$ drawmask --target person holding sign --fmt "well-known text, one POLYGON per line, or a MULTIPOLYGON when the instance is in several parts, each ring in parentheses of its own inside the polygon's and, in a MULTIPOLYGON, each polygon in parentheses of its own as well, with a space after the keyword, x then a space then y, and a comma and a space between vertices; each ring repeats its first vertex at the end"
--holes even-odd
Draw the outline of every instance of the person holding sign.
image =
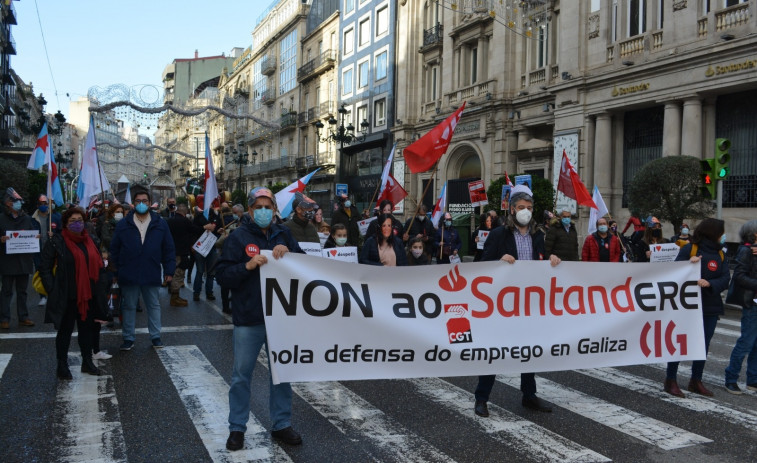
MULTIPOLYGON (((9 330, 10 322, 10 304, 15 287, 18 321, 19 325, 28 327, 36 325, 29 317, 27 303, 27 290, 29 283, 29 277, 33 272, 33 253, 8 253, 8 247, 14 231, 29 230, 38 230, 32 218, 22 210, 23 200, 12 186, 4 192, 3 203, 4 207, 0 219, 0 240, 2 244, 0 248, 0 274, 2 278, 2 287, 0 299, 0 328, 9 330)), ((35 238, 39 239, 41 235, 37 233, 35 238)))
POLYGON ((649 262, 652 250, 652 245, 659 244, 670 243, 667 239, 663 237, 662 230, 662 226, 658 219, 655 217, 650 216, 647 221, 647 226, 644 232, 643 242, 647 248, 645 254, 645 260, 640 260, 638 261, 649 262))
MULTIPOLYGON (((525 185, 520 184, 513 187, 510 202, 510 211, 505 226, 498 227, 491 232, 485 243, 482 261, 495 261, 500 260, 513 265, 518 260, 543 260, 545 255, 544 233, 537 229, 537 225, 532 216, 534 202, 531 190, 525 185)), ((551 412, 552 408, 535 395, 537 391, 534 373, 522 373, 521 377, 522 405, 528 409, 544 412, 551 412)), ((481 375, 479 379, 478 385, 475 391, 474 413, 485 418, 489 416, 487 403, 495 381, 495 375, 481 375)), ((560 258, 554 254, 549 256, 550 264, 554 267, 561 262, 560 258)))
POLYGON ((363 247, 359 262, 363 264, 382 266, 407 266, 407 261, 406 256, 401 238, 396 235, 393 228, 394 218, 391 214, 381 214, 376 221, 379 224, 374 235, 368 235, 363 247))
POLYGON ((456 229, 452 224, 452 218, 451 214, 447 212, 440 218, 435 237, 435 253, 438 264, 443 264, 450 263, 450 256, 458 257, 458 253, 462 246, 459 234, 456 229))
POLYGON ((99 249, 86 230, 85 224, 87 215, 83 209, 77 207, 66 210, 62 216, 63 229, 61 234, 55 234, 47 243, 41 254, 40 275, 44 288, 50 296, 46 308, 46 315, 52 322, 57 331, 56 340, 57 377, 63 380, 72 380, 72 375, 68 366, 68 355, 71 338, 75 323, 78 330, 77 338, 82 357, 81 372, 99 376, 102 371, 93 363, 93 350, 99 351, 99 326, 107 317, 106 295, 108 282, 105 275, 103 258, 99 249))
MULTIPOLYGON (((719 316, 724 313, 723 301, 721 296, 722 292, 728 289, 730 278, 729 266, 722 249, 725 242, 725 229, 723 220, 707 218, 697 225, 690 243, 681 248, 675 261, 689 261, 693 264, 700 264, 701 277, 697 283, 701 291, 701 300, 704 332, 705 352, 708 352, 711 339, 714 334, 719 316)), ((691 378, 687 389, 691 392, 710 397, 714 395, 702 382, 705 360, 697 360, 692 362, 691 373, 691 378)), ((664 384, 664 391, 675 396, 684 397, 677 383, 677 373, 679 362, 669 362, 667 366, 666 377, 664 384)))
POLYGON ((331 229, 331 233, 327 240, 324 246, 324 249, 329 249, 339 247, 346 247, 348 239, 346 227, 342 224, 335 224, 331 229))
POLYGON ((492 215, 488 213, 485 213, 480 216, 479 225, 474 231, 471 236, 471 241, 470 250, 473 251, 474 257, 474 262, 480 261, 483 253, 483 248, 486 238, 493 227, 493 220, 492 215))
MULTIPOLYGON (((244 448, 244 435, 250 415, 250 404, 252 375, 260 350, 266 342, 265 320, 261 290, 260 269, 261 265, 276 265, 260 252, 264 250, 272 251, 274 259, 279 259, 289 252, 303 252, 287 227, 272 223, 277 209, 275 197, 269 188, 257 187, 250 191, 248 198, 248 208, 250 219, 245 219, 235 231, 225 241, 216 270, 216 277, 220 285, 231 289, 233 303, 231 308, 234 327, 233 336, 233 368, 229 396, 229 436, 225 445, 228 450, 235 451, 244 448)), ((292 389, 289 383, 274 385, 269 378, 270 399, 269 403, 273 437, 291 445, 300 445, 303 439, 291 426, 292 389)))

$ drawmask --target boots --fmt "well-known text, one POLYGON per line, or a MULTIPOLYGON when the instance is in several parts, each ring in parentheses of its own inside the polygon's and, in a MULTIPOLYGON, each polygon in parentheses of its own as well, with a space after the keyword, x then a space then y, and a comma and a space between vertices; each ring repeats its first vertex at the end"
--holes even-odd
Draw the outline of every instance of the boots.
POLYGON ((684 393, 680 389, 678 385, 676 380, 672 379, 666 379, 664 383, 664 391, 670 394, 678 397, 685 398, 684 393))
POLYGON ((688 391, 703 395, 704 396, 710 397, 714 396, 714 393, 706 388, 701 380, 691 379, 688 385, 688 391))
POLYGON ((170 302, 170 306, 175 307, 185 307, 188 305, 188 301, 185 299, 181 298, 179 294, 175 293, 171 295, 170 302))
POLYGON ((89 373, 87 374, 98 376, 102 374, 98 367, 94 363, 92 359, 92 355, 91 351, 86 355, 82 355, 82 361, 81 372, 84 373, 89 373))
POLYGON ((72 374, 69 368, 66 360, 58 360, 57 368, 56 372, 58 379, 65 380, 73 380, 72 374))

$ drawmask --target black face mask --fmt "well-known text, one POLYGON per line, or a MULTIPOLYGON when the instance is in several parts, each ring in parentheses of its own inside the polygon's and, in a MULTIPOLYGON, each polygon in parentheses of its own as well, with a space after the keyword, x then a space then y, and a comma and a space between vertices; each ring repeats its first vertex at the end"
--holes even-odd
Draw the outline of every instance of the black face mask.
POLYGON ((662 230, 660 229, 653 229, 652 232, 652 237, 657 238, 661 238, 662 236, 662 230))
POLYGON ((171 210, 175 210, 176 208, 176 204, 169 204, 168 207, 171 210))

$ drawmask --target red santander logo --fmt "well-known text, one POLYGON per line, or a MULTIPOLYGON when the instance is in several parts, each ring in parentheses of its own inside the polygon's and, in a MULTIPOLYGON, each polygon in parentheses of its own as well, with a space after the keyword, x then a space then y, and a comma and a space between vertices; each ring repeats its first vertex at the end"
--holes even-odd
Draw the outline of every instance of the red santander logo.
POLYGON ((460 291, 465 288, 467 284, 467 280, 461 276, 459 270, 458 265, 455 265, 454 269, 450 270, 448 274, 439 279, 439 284, 440 288, 446 291, 453 292, 460 291))

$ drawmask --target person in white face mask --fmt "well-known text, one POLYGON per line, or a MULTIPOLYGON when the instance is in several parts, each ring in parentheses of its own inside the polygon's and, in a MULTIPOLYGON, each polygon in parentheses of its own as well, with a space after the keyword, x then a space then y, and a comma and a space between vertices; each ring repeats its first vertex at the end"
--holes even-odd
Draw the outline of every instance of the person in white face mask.
MULTIPOLYGON (((516 185, 512 190, 509 204, 510 212, 505 226, 495 228, 489 235, 484 245, 481 261, 495 261, 500 260, 512 265, 518 260, 544 260, 548 259, 553 267, 560 263, 560 258, 554 255, 545 256, 544 233, 538 227, 532 216, 534 202, 531 190, 526 185, 516 185)), ((536 388, 535 375, 531 373, 522 373, 521 377, 522 405, 529 409, 544 412, 551 412, 552 408, 536 396, 536 388)), ((475 402, 474 411, 478 416, 489 417, 487 402, 495 381, 495 375, 479 376, 479 382, 475 392, 475 402)))

